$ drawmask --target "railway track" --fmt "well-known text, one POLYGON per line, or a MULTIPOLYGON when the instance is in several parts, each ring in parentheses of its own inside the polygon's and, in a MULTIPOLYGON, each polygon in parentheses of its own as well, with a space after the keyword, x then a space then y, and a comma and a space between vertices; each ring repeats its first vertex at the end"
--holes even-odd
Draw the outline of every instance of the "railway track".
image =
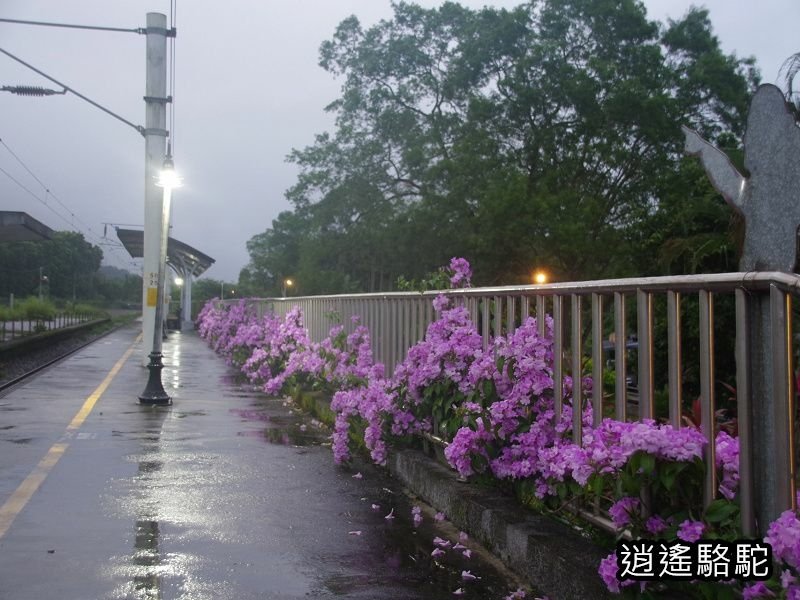
POLYGON ((29 378, 37 374, 58 363, 73 354, 83 349, 113 332, 130 323, 122 323, 91 337, 85 341, 81 342, 77 345, 71 345, 62 351, 57 351, 55 355, 42 356, 40 361, 36 361, 36 354, 43 354, 35 351, 29 353, 32 357, 33 367, 26 367, 24 371, 7 379, 0 379, 0 397, 29 378))

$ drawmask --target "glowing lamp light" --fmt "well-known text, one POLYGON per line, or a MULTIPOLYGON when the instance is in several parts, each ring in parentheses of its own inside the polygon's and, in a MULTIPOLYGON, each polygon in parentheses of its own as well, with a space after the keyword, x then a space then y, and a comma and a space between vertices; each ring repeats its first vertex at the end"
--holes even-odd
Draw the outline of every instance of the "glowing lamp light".
POLYGON ((287 287, 291 287, 293 285, 293 281, 291 279, 287 279, 286 278, 285 283, 287 287))
POLYGON ((534 277, 534 282, 537 284, 543 284, 547 283, 548 279, 547 273, 543 271, 540 270, 535 272, 534 277))
POLYGON ((179 277, 177 277, 174 279, 174 283, 178 286, 182 286, 184 282, 183 278, 179 277))
POLYGON ((182 186, 182 179, 175 170, 174 163, 170 154, 168 153, 164 161, 162 169, 159 174, 156 184, 159 187, 172 189, 177 188, 182 186))

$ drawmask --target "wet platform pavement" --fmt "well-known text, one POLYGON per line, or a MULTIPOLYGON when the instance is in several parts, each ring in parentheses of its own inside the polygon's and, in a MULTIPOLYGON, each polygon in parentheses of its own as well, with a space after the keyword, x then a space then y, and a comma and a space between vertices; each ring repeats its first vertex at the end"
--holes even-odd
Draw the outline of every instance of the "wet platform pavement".
POLYGON ((458 542, 458 531, 426 512, 420 528, 411 526, 412 500, 380 470, 364 463, 345 468, 334 466, 328 442, 329 431, 282 401, 250 390, 195 334, 172 333, 164 345, 164 386, 175 402, 171 407, 151 408, 136 404, 147 378, 135 327, 120 329, 0 397, 0 600, 174 599, 257 599, 340 598, 379 599, 502 598, 518 584, 469 541, 472 557, 448 548, 439 559, 431 558, 434 536, 458 542), (462 579, 464 569, 481 578, 472 582, 462 579), (98 388, 104 380, 108 387, 98 396, 98 388), (393 509, 396 519, 384 518, 393 509), (119 372, 107 378, 116 364, 119 372))

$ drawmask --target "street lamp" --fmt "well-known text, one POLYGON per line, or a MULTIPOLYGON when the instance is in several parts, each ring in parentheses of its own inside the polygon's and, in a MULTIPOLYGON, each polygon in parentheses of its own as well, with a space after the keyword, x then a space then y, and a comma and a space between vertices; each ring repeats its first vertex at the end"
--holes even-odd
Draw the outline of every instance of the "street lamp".
POLYGON ((541 270, 537 270, 534 274, 534 282, 537 284, 545 284, 548 280, 548 276, 546 272, 541 270))
POLYGON ((172 189, 182 185, 181 179, 175 171, 169 146, 165 160, 157 181, 156 185, 162 188, 163 194, 157 278, 155 310, 155 326, 153 330, 152 349, 147 367, 149 371, 148 381, 145 389, 139 397, 140 404, 153 405, 168 405, 172 403, 172 399, 164 390, 161 378, 161 372, 163 368, 162 357, 162 332, 168 234, 170 209, 172 189))
POLYGON ((283 281, 282 292, 282 297, 286 298, 287 294, 287 288, 291 288, 292 287, 294 283, 292 279, 287 278, 283 281))
POLYGON ((38 298, 41 302, 43 299, 43 291, 42 289, 43 283, 49 283, 48 276, 43 275, 43 267, 39 267, 39 277, 38 294, 38 298))

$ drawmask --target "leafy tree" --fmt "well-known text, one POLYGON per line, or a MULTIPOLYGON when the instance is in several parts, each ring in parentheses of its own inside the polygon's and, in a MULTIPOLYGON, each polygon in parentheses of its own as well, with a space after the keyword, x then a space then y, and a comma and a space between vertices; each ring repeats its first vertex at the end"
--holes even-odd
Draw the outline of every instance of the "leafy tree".
POLYGON ((51 297, 66 299, 70 298, 90 299, 93 294, 94 275, 99 269, 103 254, 101 249, 92 245, 84 239, 83 234, 69 231, 55 232, 53 239, 44 241, 4 243, 0 244, 0 296, 7 296, 12 293, 18 296, 34 295, 38 293, 40 272, 47 280, 42 282, 51 297))
POLYGON ((250 239, 247 276, 276 294, 285 276, 296 278, 305 293, 390 289, 399 276, 418 279, 455 254, 470 256, 477 284, 525 282, 533 266, 547 266, 557 277, 571 280, 651 272, 654 264, 640 261, 643 247, 659 251, 661 272, 725 267, 730 260, 729 220, 695 166, 683 160, 680 124, 689 124, 711 139, 739 146, 749 97, 758 79, 752 63, 722 53, 705 10, 692 9, 681 19, 664 25, 648 20, 642 3, 634 0, 543 0, 525 3, 512 10, 489 8, 474 11, 450 2, 430 10, 405 2, 393 3, 394 17, 365 30, 354 16, 346 19, 320 48, 320 66, 343 81, 341 96, 327 108, 336 115, 335 132, 318 135, 313 146, 291 152, 289 159, 301 168, 297 183, 286 193, 294 211, 282 213, 268 230, 250 239), (680 232, 678 242, 666 235, 680 232))

